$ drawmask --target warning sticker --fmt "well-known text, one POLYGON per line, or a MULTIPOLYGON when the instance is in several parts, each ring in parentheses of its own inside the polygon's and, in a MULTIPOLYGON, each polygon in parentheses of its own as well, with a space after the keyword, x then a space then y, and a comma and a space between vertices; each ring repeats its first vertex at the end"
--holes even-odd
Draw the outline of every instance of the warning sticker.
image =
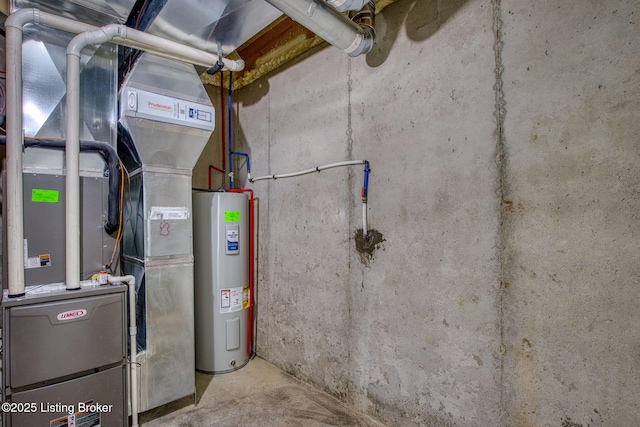
POLYGON ((43 254, 38 256, 30 257, 25 257, 24 268, 26 269, 30 269, 43 267, 47 267, 51 266, 51 254, 43 254))
POLYGON ((243 294, 242 309, 246 309, 250 307, 250 289, 248 286, 243 288, 243 294))
POLYGON ((221 290, 221 312, 227 312, 230 306, 230 290, 226 289, 228 290, 221 290))
POLYGON ((243 287, 234 287, 236 288, 225 289, 221 290, 221 304, 220 313, 228 313, 243 310, 243 287))
POLYGON ((50 254, 42 254, 44 255, 39 255, 40 267, 46 267, 51 265, 51 259, 50 254))
MULTIPOLYGON (((101 413, 96 411, 79 411, 77 412, 71 412, 67 415, 50 421, 50 427, 101 427, 101 413)), ((77 406, 83 405, 81 404, 77 406)))

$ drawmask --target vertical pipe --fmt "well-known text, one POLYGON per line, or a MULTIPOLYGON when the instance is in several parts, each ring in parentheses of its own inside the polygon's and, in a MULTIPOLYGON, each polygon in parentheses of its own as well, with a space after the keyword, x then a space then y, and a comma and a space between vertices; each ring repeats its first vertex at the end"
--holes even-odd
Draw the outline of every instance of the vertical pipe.
POLYGON ((368 237, 368 221, 367 217, 368 213, 367 210, 368 210, 367 206, 368 200, 368 186, 369 174, 371 170, 369 162, 365 160, 364 162, 364 171, 362 192, 361 197, 362 195, 363 210, 362 214, 363 220, 363 236, 366 240, 368 237))
POLYGON ((131 427, 138 427, 138 391, 137 368, 137 355, 136 338, 137 334, 136 309, 136 300, 135 277, 131 275, 123 276, 114 276, 108 275, 107 282, 112 284, 123 283, 128 283, 129 305, 129 328, 130 350, 130 388, 131 414, 132 420, 131 427))
POLYGON ((247 351, 249 355, 254 351, 253 334, 253 315, 254 293, 254 260, 255 244, 254 235, 255 231, 254 208, 254 195, 253 191, 250 191, 250 218, 249 222, 250 236, 250 258, 249 265, 250 273, 249 292, 249 303, 248 336, 248 342, 247 351))
POLYGON ((254 214, 254 192, 250 189, 230 189, 229 192, 242 193, 250 193, 249 208, 249 251, 250 255, 249 262, 249 295, 248 332, 248 338, 247 353, 250 354, 253 352, 253 311, 254 289, 254 264, 255 252, 254 229, 255 225, 254 214))
POLYGON ((233 173, 232 142, 232 86, 233 82, 232 77, 233 74, 230 70, 229 75, 228 102, 228 134, 229 168, 229 175, 230 189, 233 189, 233 173))
POLYGON ((222 158, 222 169, 226 171, 226 158, 225 145, 226 141, 225 134, 225 127, 226 125, 224 109, 224 90, 223 81, 222 76, 223 78, 223 74, 221 71, 220 82, 220 100, 221 106, 220 110, 221 114, 221 136, 222 158))
POLYGON ((130 325, 129 329, 130 347, 130 392, 132 427, 138 427, 138 390, 137 367, 137 344, 136 339, 137 335, 136 308, 136 302, 135 279, 133 276, 124 276, 130 279, 128 284, 129 290, 129 317, 130 325))
POLYGON ((80 57, 73 54, 67 54, 67 91, 66 100, 67 122, 66 134, 67 140, 65 153, 66 161, 66 175, 65 179, 66 199, 65 211, 66 225, 66 237, 65 241, 66 259, 66 290, 73 290, 80 289, 81 270, 80 265, 80 244, 79 240, 80 228, 80 205, 79 201, 80 193, 79 158, 79 90, 80 57))
POLYGON ((23 217, 24 206, 23 199, 22 150, 22 40, 22 24, 14 26, 6 26, 6 116, 6 131, 7 139, 6 148, 7 162, 6 204, 11 207, 7 209, 7 235, 8 279, 9 297, 18 297, 24 295, 24 242, 23 217))

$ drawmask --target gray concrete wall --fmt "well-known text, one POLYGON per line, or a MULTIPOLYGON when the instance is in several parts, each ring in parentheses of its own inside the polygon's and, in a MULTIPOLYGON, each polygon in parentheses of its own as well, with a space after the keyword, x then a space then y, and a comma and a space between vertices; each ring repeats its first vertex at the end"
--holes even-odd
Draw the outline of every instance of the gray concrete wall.
POLYGON ((504 334, 506 350, 504 362, 505 407, 514 426, 632 426, 640 423, 640 273, 639 269, 640 145, 640 1, 607 1, 535 2, 503 0, 505 129, 504 200, 504 334))
POLYGON ((640 97, 640 36, 637 23, 640 1, 605 1, 529 2, 522 0, 398 1, 378 15, 379 40, 369 56, 351 59, 331 46, 317 51, 235 93, 234 113, 236 149, 251 152, 253 176, 290 172, 337 161, 365 158, 371 162, 369 222, 384 237, 371 257, 360 256, 353 237, 361 226, 361 167, 335 169, 304 177, 251 184, 260 203, 257 354, 296 376, 341 397, 390 425, 541 427, 633 426, 640 417, 640 332, 638 248, 640 97))

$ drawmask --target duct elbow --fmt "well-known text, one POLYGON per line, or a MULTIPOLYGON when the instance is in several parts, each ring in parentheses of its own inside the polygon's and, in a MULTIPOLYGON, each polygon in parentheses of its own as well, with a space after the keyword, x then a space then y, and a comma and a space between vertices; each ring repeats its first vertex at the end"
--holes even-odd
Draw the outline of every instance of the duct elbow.
POLYGON ((360 10, 348 13, 350 18, 358 27, 359 31, 354 42, 349 48, 345 50, 349 56, 354 57, 370 52, 375 41, 376 33, 374 25, 375 23, 375 3, 371 0, 366 3, 360 10))

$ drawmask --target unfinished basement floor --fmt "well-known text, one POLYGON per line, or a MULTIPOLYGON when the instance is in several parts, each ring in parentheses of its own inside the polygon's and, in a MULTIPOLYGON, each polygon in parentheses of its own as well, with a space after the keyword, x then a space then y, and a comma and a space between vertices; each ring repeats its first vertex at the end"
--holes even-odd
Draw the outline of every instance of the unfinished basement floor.
POLYGON ((332 396, 298 380, 266 361, 256 357, 245 366, 237 371, 215 376, 196 373, 197 405, 189 404, 185 406, 184 400, 141 414, 140 423, 147 427, 184 426, 196 427, 273 426, 342 426, 385 427, 383 424, 368 416, 355 411, 332 396))

